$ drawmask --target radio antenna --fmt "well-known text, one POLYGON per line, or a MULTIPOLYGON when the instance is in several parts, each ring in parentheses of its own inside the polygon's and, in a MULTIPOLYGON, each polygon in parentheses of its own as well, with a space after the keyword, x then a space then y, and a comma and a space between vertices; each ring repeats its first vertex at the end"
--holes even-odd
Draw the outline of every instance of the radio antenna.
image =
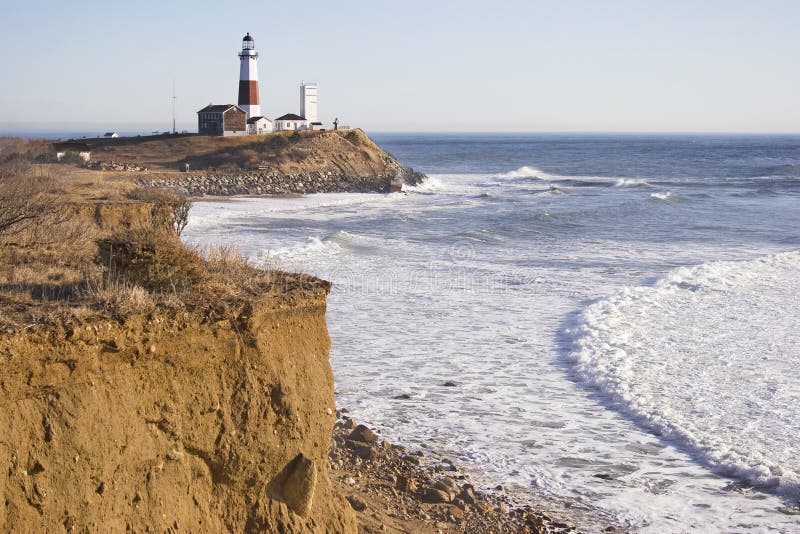
POLYGON ((177 133, 176 126, 175 110, 176 98, 177 98, 175 92, 175 82, 173 79, 173 84, 172 107, 172 120, 173 124, 172 133, 175 134, 177 133))

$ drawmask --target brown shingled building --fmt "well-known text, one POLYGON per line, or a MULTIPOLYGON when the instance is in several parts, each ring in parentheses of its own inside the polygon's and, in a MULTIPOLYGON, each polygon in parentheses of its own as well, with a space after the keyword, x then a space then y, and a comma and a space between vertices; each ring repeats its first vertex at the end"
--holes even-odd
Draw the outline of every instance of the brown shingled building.
POLYGON ((224 136, 239 135, 247 135, 247 113, 238 106, 232 104, 214 105, 210 104, 197 112, 198 116, 198 133, 201 135, 220 135, 224 136))

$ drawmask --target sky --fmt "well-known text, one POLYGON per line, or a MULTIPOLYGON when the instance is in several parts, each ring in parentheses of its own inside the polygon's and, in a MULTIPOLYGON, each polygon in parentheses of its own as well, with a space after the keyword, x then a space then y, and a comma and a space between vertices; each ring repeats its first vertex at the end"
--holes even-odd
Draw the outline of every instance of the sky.
POLYGON ((225 2, 169 0, 105 1, 2 0, 0 35, 0 130, 169 130, 172 125, 173 82, 178 129, 197 130, 196 111, 209 103, 236 103, 242 36, 250 31, 260 55, 258 62, 262 113, 271 118, 299 110, 299 85, 302 80, 318 82, 320 117, 327 125, 337 116, 341 123, 372 131, 691 132, 800 132, 800 0, 560 0, 436 1, 331 0, 225 2))

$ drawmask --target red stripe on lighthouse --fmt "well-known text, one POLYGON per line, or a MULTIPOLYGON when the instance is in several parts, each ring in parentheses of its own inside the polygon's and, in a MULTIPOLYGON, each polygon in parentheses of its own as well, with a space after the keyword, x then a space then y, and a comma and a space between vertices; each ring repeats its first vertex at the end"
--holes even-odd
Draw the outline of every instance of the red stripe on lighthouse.
POLYGON ((258 83, 257 81, 239 80, 239 88, 238 105, 259 105, 258 83))

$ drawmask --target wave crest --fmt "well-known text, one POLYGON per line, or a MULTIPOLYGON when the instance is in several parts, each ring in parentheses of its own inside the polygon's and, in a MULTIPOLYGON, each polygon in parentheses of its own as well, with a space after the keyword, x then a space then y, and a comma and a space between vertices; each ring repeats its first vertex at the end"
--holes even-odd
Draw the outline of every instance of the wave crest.
POLYGON ((680 446, 721 475, 744 479, 748 483, 795 499, 800 497, 800 460, 791 452, 800 434, 800 406, 793 397, 800 388, 800 377, 787 370, 800 367, 800 312, 791 303, 800 290, 800 252, 790 252, 745 262, 718 262, 676 269, 651 286, 630 288, 588 306, 567 333, 573 339, 569 358, 579 379, 602 392, 612 407, 632 417, 636 422, 680 446))
POLYGON ((629 178, 620 178, 611 186, 617 188, 629 188, 648 187, 651 185, 643 179, 629 178))

